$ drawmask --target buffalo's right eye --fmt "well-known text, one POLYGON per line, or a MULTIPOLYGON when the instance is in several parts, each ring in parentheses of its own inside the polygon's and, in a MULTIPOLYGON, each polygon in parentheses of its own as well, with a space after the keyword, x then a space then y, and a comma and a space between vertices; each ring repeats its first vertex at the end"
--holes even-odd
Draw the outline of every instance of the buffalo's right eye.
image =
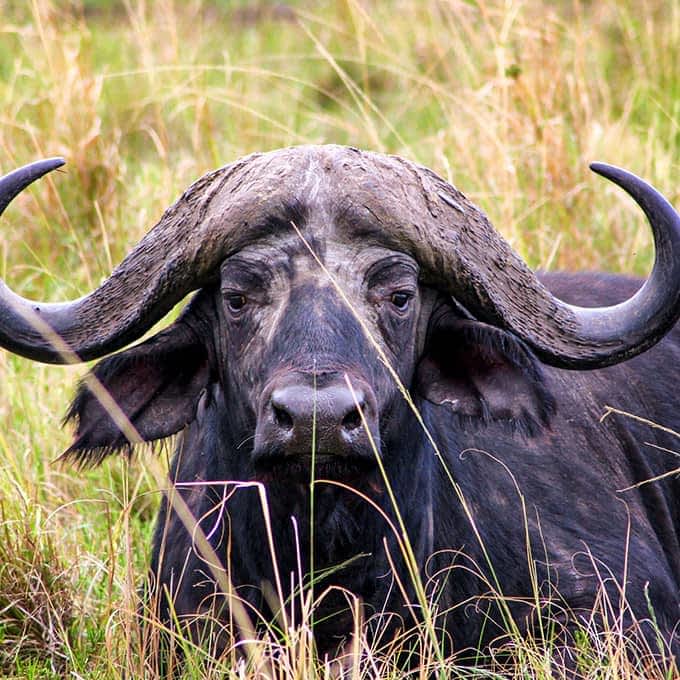
POLYGON ((234 312, 238 312, 242 310, 246 304, 246 297, 242 294, 230 294, 226 296, 226 301, 230 311, 234 312))

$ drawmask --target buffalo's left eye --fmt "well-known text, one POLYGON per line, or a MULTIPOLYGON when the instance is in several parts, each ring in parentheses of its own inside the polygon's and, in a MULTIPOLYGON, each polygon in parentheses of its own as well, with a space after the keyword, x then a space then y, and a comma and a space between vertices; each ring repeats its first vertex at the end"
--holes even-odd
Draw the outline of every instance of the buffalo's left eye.
POLYGON ((400 291, 392 294, 390 300, 393 305, 398 309, 403 311, 407 308, 410 301, 412 297, 412 294, 404 291, 400 291))
POLYGON ((231 294, 226 296, 226 300, 229 308, 231 312, 237 312, 241 311, 246 304, 246 297, 241 294, 231 294))

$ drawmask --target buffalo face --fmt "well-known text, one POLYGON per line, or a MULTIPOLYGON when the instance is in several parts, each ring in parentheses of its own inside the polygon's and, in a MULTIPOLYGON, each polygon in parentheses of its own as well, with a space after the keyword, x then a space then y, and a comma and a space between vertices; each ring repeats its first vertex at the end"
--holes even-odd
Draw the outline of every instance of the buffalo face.
POLYGON ((421 306, 417 264, 409 256, 376 246, 367 248, 332 239, 308 241, 303 231, 294 231, 282 242, 254 245, 227 259, 221 269, 217 334, 215 338, 223 353, 221 382, 231 404, 241 404, 244 439, 251 437, 253 470, 257 478, 309 476, 313 452, 316 474, 345 478, 374 465, 384 437, 391 436, 385 426, 394 410, 401 407, 398 389, 385 364, 398 367, 401 380, 410 380, 417 353, 417 323, 421 306))
MULTIPOLYGON (((377 459, 393 448, 413 417, 412 407, 422 398, 445 409, 462 424, 502 421, 526 431, 549 419, 553 401, 543 382, 541 366, 527 346, 510 333, 472 319, 457 303, 419 282, 419 264, 408 255, 377 244, 353 243, 333 237, 342 218, 326 221, 329 238, 314 238, 311 218, 296 217, 285 236, 254 243, 223 261, 218 282, 200 292, 171 327, 145 342, 101 362, 93 372, 128 417, 141 442, 170 436, 193 422, 219 391, 229 440, 223 447, 240 452, 230 471, 234 478, 268 482, 308 482, 312 473, 318 478, 375 484, 377 459)), ((83 384, 66 418, 77 420, 77 436, 67 455, 90 463, 117 449, 130 449, 132 443, 90 388, 83 384)))

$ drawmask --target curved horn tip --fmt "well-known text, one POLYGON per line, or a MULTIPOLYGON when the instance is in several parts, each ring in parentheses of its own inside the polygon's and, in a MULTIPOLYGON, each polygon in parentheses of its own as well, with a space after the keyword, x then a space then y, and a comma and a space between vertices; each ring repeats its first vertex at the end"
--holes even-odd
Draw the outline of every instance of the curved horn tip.
POLYGON ((66 161, 63 157, 58 156, 40 160, 24 165, 0 178, 1 182, 13 176, 22 176, 27 178, 31 177, 31 182, 47 173, 56 169, 64 165, 66 161))
POLYGON ((18 169, 16 172, 20 172, 25 171, 27 175, 31 177, 31 182, 56 169, 63 166, 66 162, 63 157, 57 156, 33 162, 18 169))
POLYGON ((617 166, 601 162, 593 162, 589 164, 589 168, 594 172, 610 180, 615 181, 619 177, 633 177, 638 178, 631 173, 617 166))
POLYGON ((60 156, 52 157, 41 161, 37 161, 36 164, 43 164, 46 172, 54 170, 64 165, 66 162, 64 158, 60 156))
POLYGON ((652 209, 656 215, 661 210, 674 226, 675 231, 680 231, 680 216, 672 205, 659 191, 646 181, 638 176, 622 168, 604 163, 594 162, 590 164, 591 170, 619 186, 634 199, 643 210, 651 222, 653 220, 652 209))
POLYGON ((2 214, 7 206, 18 194, 35 181, 49 172, 54 170, 64 165, 66 161, 61 157, 55 157, 37 161, 23 166, 11 172, 0 178, 0 214, 2 214))
POLYGON ((643 194, 649 191, 664 203, 669 203, 652 185, 637 175, 620 167, 601 162, 593 162, 589 166, 592 171, 596 173, 621 187, 639 203, 643 194))

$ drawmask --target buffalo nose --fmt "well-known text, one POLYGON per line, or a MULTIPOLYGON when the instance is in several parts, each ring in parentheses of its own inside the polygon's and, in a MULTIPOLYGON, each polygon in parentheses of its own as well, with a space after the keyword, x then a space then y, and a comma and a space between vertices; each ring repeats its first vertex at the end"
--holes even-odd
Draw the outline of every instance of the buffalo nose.
POLYGON ((271 397, 271 405, 275 422, 281 429, 301 435, 311 434, 315 428, 317 433, 328 434, 328 430, 337 430, 339 434, 351 432, 362 426, 361 411, 367 416, 367 402, 364 391, 357 387, 353 392, 345 385, 336 385, 319 390, 303 385, 290 385, 273 390, 271 397))
POLYGON ((313 443, 316 451, 327 454, 348 455, 370 449, 369 435, 363 425, 365 421, 372 438, 377 436, 377 409, 376 400, 369 386, 362 382, 350 388, 343 377, 334 377, 323 376, 318 380, 296 374, 278 380, 264 396, 263 409, 260 414, 256 431, 256 450, 275 450, 292 455, 305 455, 311 452, 313 443))

